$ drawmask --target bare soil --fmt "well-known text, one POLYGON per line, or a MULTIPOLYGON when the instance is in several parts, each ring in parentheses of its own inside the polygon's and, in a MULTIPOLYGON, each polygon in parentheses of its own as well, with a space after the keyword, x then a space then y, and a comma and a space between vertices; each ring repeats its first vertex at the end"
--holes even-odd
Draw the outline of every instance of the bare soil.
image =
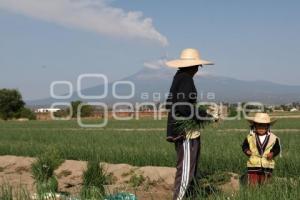
MULTIPOLYGON (((167 200, 172 198, 172 190, 176 169, 169 167, 157 167, 153 166, 137 167, 126 164, 117 164, 101 163, 105 172, 110 178, 110 185, 105 186, 107 192, 111 193, 124 191, 131 192, 137 195, 138 199, 146 200, 155 199, 162 199, 167 200), (140 184, 133 186, 132 181, 133 176, 141 179, 140 184)), ((0 185, 5 184, 9 184, 16 188, 25 187, 31 194, 35 193, 35 189, 34 180, 31 174, 31 163, 35 161, 35 158, 27 157, 4 155, 6 156, 0 156, 0 185)), ((65 160, 59 168, 55 171, 59 184, 59 192, 67 192, 73 195, 77 195, 80 191, 82 184, 82 174, 86 169, 87 161, 65 160)), ((222 190, 227 193, 231 193, 238 190, 239 186, 238 180, 234 177, 238 176, 233 173, 231 181, 221 186, 222 190)))

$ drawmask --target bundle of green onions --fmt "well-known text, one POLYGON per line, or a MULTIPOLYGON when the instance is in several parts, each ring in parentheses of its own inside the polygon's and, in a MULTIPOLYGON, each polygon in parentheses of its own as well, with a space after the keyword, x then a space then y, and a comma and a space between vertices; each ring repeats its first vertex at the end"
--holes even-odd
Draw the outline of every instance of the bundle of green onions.
POLYGON ((198 118, 194 117, 190 119, 181 119, 176 121, 176 127, 180 132, 185 133, 185 134, 190 132, 199 131, 205 127, 205 126, 210 124, 210 123, 214 122, 214 119, 212 115, 206 112, 207 108, 208 107, 200 106, 196 106, 197 111, 198 109, 199 117, 200 115, 201 119, 196 119, 198 118))

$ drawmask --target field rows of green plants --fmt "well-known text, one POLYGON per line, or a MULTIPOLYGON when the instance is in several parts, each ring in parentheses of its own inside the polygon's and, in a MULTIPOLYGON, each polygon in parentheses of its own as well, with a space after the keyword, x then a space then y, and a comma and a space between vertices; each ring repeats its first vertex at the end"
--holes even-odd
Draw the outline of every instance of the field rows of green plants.
MULTIPOLYGON (((62 154, 64 159, 87 160, 96 158, 109 163, 126 163, 138 166, 144 166, 148 165, 159 166, 175 166, 175 154, 174 145, 165 141, 165 133, 166 119, 161 120, 141 119, 143 120, 119 121, 111 120, 106 128, 80 128, 75 121, 36 121, 18 122, 14 121, 0 122, 0 155, 35 156, 44 151, 50 146, 57 148, 62 154), (137 129, 130 131, 123 131, 122 128, 127 129, 137 129), (150 129, 145 131, 140 129, 150 129)), ((201 139, 202 145, 200 163, 200 169, 201 173, 212 174, 219 172, 233 172, 242 175, 247 171, 245 167, 247 158, 241 151, 241 144, 249 131, 232 131, 229 129, 248 129, 248 123, 244 120, 239 121, 228 121, 212 125, 206 128, 202 133, 201 139)), ((283 151, 282 156, 277 158, 277 164, 274 176, 289 180, 298 180, 300 173, 299 171, 300 167, 300 126, 299 119, 280 119, 274 127, 275 130, 283 130, 276 133, 281 139, 281 143, 283 151), (290 133, 287 129, 297 129, 290 133)), ((294 197, 298 195, 297 191, 293 191, 293 184, 280 186, 286 191, 277 191, 278 184, 273 184, 265 193, 246 190, 241 192, 239 199, 246 199, 252 195, 258 195, 256 199, 267 199, 267 193, 276 192, 284 198, 289 199, 288 195, 294 197)), ((96 123, 96 121, 86 121, 86 123, 96 123)), ((298 188, 299 182, 296 183, 298 188)))
MULTIPOLYGON (((45 129, 54 129, 52 130, 61 129, 70 129, 70 128, 79 130, 83 130, 78 125, 76 120, 70 120, 66 121, 60 120, 55 121, 29 121, 25 122, 11 121, 0 121, 0 129, 17 128, 24 129, 38 129, 36 128, 45 129)), ((166 119, 164 118, 160 120, 155 120, 151 118, 143 118, 138 120, 134 119, 130 120, 108 120, 107 126, 104 127, 104 129, 118 128, 133 128, 131 129, 140 128, 147 129, 147 128, 151 129, 156 128, 166 128, 166 119)), ((217 129, 246 129, 249 127, 249 123, 245 120, 227 120, 221 122, 216 125, 217 129)), ((281 119, 278 119, 278 123, 273 126, 274 129, 300 129, 300 119, 294 118, 285 118, 281 119)), ((98 120, 83 120, 84 124, 101 124, 102 122, 98 120)), ((94 128, 92 129, 99 130, 94 128)))
MULTIPOLYGON (((174 145, 165 141, 165 130, 133 131, 122 131, 121 128, 165 128, 166 120, 150 120, 144 119, 138 121, 134 120, 130 121, 110 121, 107 127, 103 129, 95 128, 80 128, 75 121, 39 121, 17 122, 12 121, 6 122, 0 122, 0 154, 3 155, 7 154, 11 155, 34 156, 39 152, 43 151, 49 145, 57 147, 63 154, 65 159, 87 160, 93 156, 98 156, 101 160, 112 163, 127 163, 140 166, 148 165, 165 166, 174 166, 175 156, 174 145), (119 130, 113 130, 116 126, 119 130)), ((244 169, 246 158, 241 151, 240 145, 249 131, 231 131, 226 129, 239 128, 248 128, 247 121, 227 121, 219 124, 208 127, 203 131, 202 138, 201 167, 203 171, 213 171, 217 170, 237 172, 242 173, 244 169)), ((276 134, 280 136, 283 149, 282 157, 278 159, 276 173, 281 176, 298 176, 300 167, 300 148, 299 144, 300 140, 300 129, 299 132, 280 132, 276 134)), ((287 120, 282 118, 273 129, 296 129, 300 128, 300 124, 297 119, 287 120)))

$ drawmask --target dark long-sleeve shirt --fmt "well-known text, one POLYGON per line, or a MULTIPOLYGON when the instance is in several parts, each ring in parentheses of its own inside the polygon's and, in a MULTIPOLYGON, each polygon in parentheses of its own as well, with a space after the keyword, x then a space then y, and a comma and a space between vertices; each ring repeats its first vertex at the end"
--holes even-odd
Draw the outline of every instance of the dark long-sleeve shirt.
POLYGON ((172 115, 172 112, 176 114, 176 116, 183 117, 195 116, 194 109, 194 105, 197 101, 197 91, 193 80, 193 76, 187 72, 178 70, 173 79, 173 81, 171 86, 166 108, 170 111, 168 115, 167 130, 167 141, 174 141, 178 137, 182 135, 176 127, 176 121, 172 115))

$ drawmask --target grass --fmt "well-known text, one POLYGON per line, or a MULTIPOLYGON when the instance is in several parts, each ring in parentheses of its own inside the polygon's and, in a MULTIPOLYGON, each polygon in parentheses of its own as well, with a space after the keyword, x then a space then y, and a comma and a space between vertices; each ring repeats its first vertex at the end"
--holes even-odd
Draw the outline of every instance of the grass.
POLYGON ((5 183, 0 186, 0 199, 3 200, 31 200, 30 194, 27 189, 23 186, 21 185, 16 188, 16 186, 13 186, 7 183, 5 183))
MULTIPOLYGON (((175 153, 173 145, 165 141, 165 130, 131 131, 114 130, 112 127, 129 127, 142 128, 146 127, 159 128, 164 128, 166 121, 143 120, 137 121, 133 120, 124 125, 124 121, 112 121, 110 126, 105 129, 86 129, 78 127, 76 121, 50 121, 40 122, 36 121, 20 122, 6 122, 1 123, 0 132, 0 155, 36 156, 50 146, 57 148, 64 159, 89 160, 98 157, 103 161, 113 163, 126 163, 139 166, 153 165, 158 166, 175 166, 175 153)), ((213 127, 206 128, 202 135, 201 170, 208 172, 215 171, 232 171, 240 174, 244 172, 246 159, 241 150, 240 146, 249 131, 234 131, 232 132, 225 129, 232 128, 234 123, 242 128, 247 128, 246 121, 230 121, 220 124, 217 128, 213 127)), ((275 173, 280 176, 299 176, 300 161, 298 152, 300 152, 300 129, 299 132, 282 132, 276 133, 281 139, 283 150, 282 158, 278 158, 275 173)), ((291 119, 290 121, 280 120, 276 128, 289 128, 289 124, 296 125, 299 119, 291 119)))
MULTIPOLYGON (((300 189, 299 191, 300 183, 300 179, 294 180, 281 180, 275 179, 273 182, 263 186, 250 188, 247 186, 241 186, 240 190, 237 194, 233 195, 223 194, 221 193, 212 186, 209 189, 205 188, 206 192, 201 188, 197 191, 197 195, 194 199, 198 199, 221 200, 250 200, 248 199, 255 200, 274 200, 278 199, 283 200, 298 200, 300 196, 300 189), (210 193, 209 196, 206 194, 210 193)), ((193 199, 188 199, 193 200, 193 199)))
POLYGON ((33 163, 31 165, 31 169, 32 175, 35 181, 36 189, 39 195, 41 196, 46 192, 53 192, 53 193, 58 191, 58 182, 56 177, 54 174, 54 170, 58 168, 59 166, 63 161, 60 157, 60 155, 58 151, 52 147, 48 147, 46 151, 39 155, 38 154, 37 160, 33 163))
MULTIPOLYGON (((273 129, 300 129, 300 119, 295 118, 293 119, 289 118, 285 118, 281 119, 278 119, 278 122, 274 124, 273 129)), ((248 122, 245 120, 230 120, 223 123, 221 123, 218 127, 218 129, 247 129, 249 126, 248 122)))
MULTIPOLYGON (((95 128, 80 128, 75 121, 37 121, 17 122, 13 121, 3 122, 0 121, 0 155, 36 156, 49 147, 55 148, 60 152, 63 159, 90 160, 96 158, 109 163, 126 163, 138 166, 154 165, 157 166, 175 166, 175 156, 174 145, 165 141, 165 135, 166 119, 158 120, 140 119, 142 120, 118 121, 109 121, 108 126, 103 129, 95 128), (131 129, 126 131, 121 129, 131 129)), ((200 172, 209 174, 227 172, 234 172, 240 174, 245 173, 246 159, 241 150, 240 146, 249 131, 237 130, 233 131, 229 129, 247 129, 248 125, 246 121, 228 121, 207 127, 202 133, 201 139, 202 145, 200 161, 200 172)), ((299 196, 299 189, 294 190, 294 186, 299 188, 299 181, 298 181, 300 165, 300 126, 299 119, 280 119, 273 129, 282 130, 274 133, 281 138, 283 152, 281 158, 277 157, 276 168, 273 177, 280 177, 288 180, 271 184, 265 188, 258 188, 251 190, 246 188, 242 188, 238 195, 229 199, 273 199, 267 197, 272 194, 278 195, 282 199, 297 199, 299 196), (290 131, 284 129, 299 129, 299 131, 290 131), (294 184, 290 181, 295 179, 297 184, 294 184)), ((223 199, 222 194, 217 194, 213 199, 223 199)), ((87 123, 95 123, 96 121, 88 120, 87 123)), ((2 193, 6 193, 9 191, 7 187, 2 193)), ((132 182, 140 182, 135 180, 132 182)))
POLYGON ((138 175, 134 174, 133 177, 132 175, 129 181, 129 184, 133 187, 135 188, 142 185, 145 181, 146 180, 142 175, 138 175))
POLYGON ((106 177, 103 170, 103 167, 98 164, 100 163, 96 160, 91 160, 89 161, 88 162, 87 169, 83 174, 83 185, 81 191, 81 197, 84 199, 92 199, 94 198, 99 199, 103 199, 104 194, 105 196, 105 191, 104 186, 106 183, 106 177))
POLYGON ((283 112, 276 112, 268 113, 272 116, 291 116, 300 115, 300 112, 298 111, 294 112, 290 112, 287 111, 283 112))
MULTIPOLYGON (((288 200, 298 200, 300 195, 300 189, 299 191, 300 183, 300 179, 280 179, 276 178, 272 183, 265 185, 261 187, 255 187, 251 188, 242 186, 237 194, 233 195, 223 194, 214 187, 214 185, 210 185, 209 187, 204 183, 203 185, 208 187, 201 187, 197 192, 197 197, 193 199, 221 200, 273 200, 277 199, 288 200), (206 195, 209 193, 211 195, 206 195)), ((13 186, 6 183, 0 186, 0 200, 31 200, 30 194, 25 188, 21 187, 15 189, 13 186)), ((101 194, 96 188, 92 188, 92 192, 93 196, 90 196, 90 199, 97 199, 101 200, 101 194)), ((46 198, 49 199, 58 199, 54 197, 55 198, 46 198)), ((78 197, 73 199, 79 199, 78 197)), ((65 197, 61 199, 66 199, 65 197)))
POLYGON ((8 185, 9 184, 5 184, 1 186, 0 191, 0 199, 3 200, 12 200, 13 198, 13 194, 12 190, 13 190, 12 186, 8 185))
POLYGON ((246 200, 250 199, 259 200, 282 199, 287 200, 294 200, 299 199, 300 195, 300 181, 299 179, 295 180, 284 180, 276 179, 278 180, 274 180, 271 184, 265 185, 261 187, 252 188, 246 187, 242 187, 240 193, 239 191, 238 195, 231 199, 242 200, 246 200))

